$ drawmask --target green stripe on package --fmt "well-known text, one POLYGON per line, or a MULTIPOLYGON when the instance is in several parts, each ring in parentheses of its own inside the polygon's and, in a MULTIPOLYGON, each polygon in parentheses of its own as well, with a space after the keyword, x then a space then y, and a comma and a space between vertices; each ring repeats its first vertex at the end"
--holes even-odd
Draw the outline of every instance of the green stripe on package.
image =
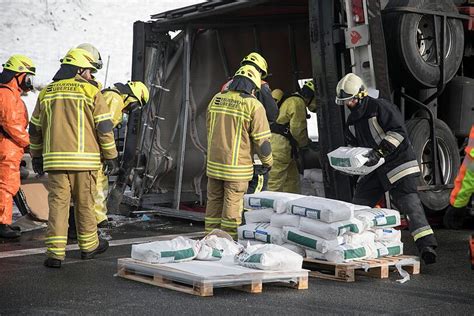
POLYGON ((303 246, 313 249, 317 250, 317 240, 312 239, 308 237, 297 234, 291 231, 288 231, 288 235, 287 237, 288 241, 290 241, 303 246))
POLYGON ((345 260, 361 258, 366 256, 366 251, 365 247, 359 247, 361 248, 349 249, 344 250, 344 258, 345 260))

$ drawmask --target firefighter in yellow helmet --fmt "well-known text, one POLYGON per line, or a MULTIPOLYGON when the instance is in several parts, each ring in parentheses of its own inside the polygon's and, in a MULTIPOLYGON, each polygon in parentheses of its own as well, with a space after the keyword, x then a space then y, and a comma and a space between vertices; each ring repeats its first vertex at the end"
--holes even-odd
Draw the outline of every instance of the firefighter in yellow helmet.
POLYGON ((262 86, 260 74, 253 66, 243 65, 236 73, 227 90, 215 95, 208 106, 207 115, 208 146, 207 157, 207 174, 208 178, 207 195, 207 205, 205 219, 205 230, 209 232, 217 228, 221 229, 229 233, 232 237, 237 238, 237 229, 240 224, 243 207, 243 196, 254 173, 252 154, 252 146, 262 163, 263 172, 268 172, 273 163, 270 139, 271 134, 264 107, 256 98, 253 93, 262 86))
MULTIPOLYGON (((271 90, 268 83, 263 80, 268 74, 268 66, 267 62, 263 56, 256 52, 251 52, 242 59, 240 63, 240 66, 248 65, 253 67, 260 73, 261 79, 260 88, 255 91, 255 96, 261 103, 264 107, 267 119, 270 125, 276 120, 278 112, 278 108, 271 94, 271 90)), ((268 174, 263 174, 264 168, 262 170, 262 163, 255 154, 254 156, 254 170, 255 172, 249 184, 247 193, 254 193, 266 190, 268 181, 268 174)), ((232 79, 222 86, 221 91, 226 91, 232 82, 232 79)))
POLYGON ((274 164, 272 169, 269 174, 268 190, 273 191, 296 193, 300 193, 300 179, 297 162, 298 151, 307 148, 310 142, 307 131, 307 116, 306 107, 313 102, 315 89, 313 79, 306 82, 300 92, 294 93, 283 101, 280 107, 278 117, 275 124, 271 125, 272 131, 272 144, 274 164))
MULTIPOLYGON (((97 80, 94 74, 103 67, 103 62, 99 50, 93 45, 89 43, 82 43, 75 48, 77 48, 85 50, 91 54, 93 59, 91 63, 95 68, 91 70, 91 76, 90 74, 91 79, 88 79, 89 83, 93 84, 95 86, 101 91, 103 86, 101 82, 97 80)), ((74 208, 72 205, 70 208, 69 222, 68 233, 68 239, 76 239, 77 235, 75 220, 74 212, 74 208)), ((100 184, 101 183, 97 182, 97 190, 101 192, 100 189, 100 184)), ((102 222, 98 219, 103 219, 102 216, 97 218, 99 224, 102 222)), ((106 224, 105 222, 101 224, 106 224)))
POLYGON ((11 225, 12 221, 12 215, 13 197, 19 189, 20 185, 20 163, 24 153, 24 149, 30 144, 29 136, 26 129, 28 124, 28 116, 26 107, 20 96, 22 93, 27 92, 33 89, 32 83, 32 79, 35 74, 35 67, 31 59, 23 55, 12 55, 3 65, 3 70, 0 76, 0 238, 15 238, 20 237, 20 228, 11 225))
POLYGON ((93 64, 93 56, 86 50, 76 48, 70 50, 62 60, 61 67, 53 78, 53 82, 46 86, 40 93, 30 123, 31 154, 33 158, 33 169, 38 175, 48 171, 49 207, 48 227, 46 236, 47 258, 44 263, 45 267, 60 268, 65 256, 70 201, 72 197, 74 204, 78 236, 77 237, 82 259, 91 259, 107 250, 108 242, 97 237, 97 222, 93 210, 97 171, 103 167, 106 175, 118 172, 117 152, 112 131, 113 125, 110 112, 104 99, 98 88, 89 82, 91 78, 91 72, 97 70, 93 64))
MULTIPOLYGON (((126 84, 120 83, 116 83, 111 87, 103 90, 102 93, 107 104, 112 117, 113 127, 115 128, 118 124, 122 122, 122 115, 124 112, 128 112, 147 103, 149 98, 149 91, 145 85, 139 81, 130 81, 126 84)), ((100 168, 97 175, 97 191, 95 197, 95 202, 94 209, 99 229, 100 228, 104 228, 108 226, 106 200, 109 188, 108 182, 108 178, 100 168)))

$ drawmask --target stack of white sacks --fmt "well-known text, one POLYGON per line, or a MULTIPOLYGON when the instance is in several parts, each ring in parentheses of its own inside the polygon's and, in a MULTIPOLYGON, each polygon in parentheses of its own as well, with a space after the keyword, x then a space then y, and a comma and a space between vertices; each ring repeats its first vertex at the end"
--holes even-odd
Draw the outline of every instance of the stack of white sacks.
POLYGON ((280 245, 306 257, 334 262, 346 262, 356 259, 376 258, 391 255, 398 255, 403 253, 403 245, 400 238, 401 232, 392 228, 400 224, 400 215, 398 211, 390 209, 373 208, 325 198, 288 193, 264 191, 259 193, 244 195, 244 207, 251 210, 244 213, 246 224, 238 228, 239 243, 245 245, 249 244, 270 243, 280 245))

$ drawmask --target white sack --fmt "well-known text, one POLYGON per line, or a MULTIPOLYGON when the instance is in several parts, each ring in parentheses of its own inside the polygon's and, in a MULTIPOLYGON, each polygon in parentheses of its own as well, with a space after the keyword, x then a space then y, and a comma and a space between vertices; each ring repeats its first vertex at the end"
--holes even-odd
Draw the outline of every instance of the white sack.
POLYGON ((393 228, 382 228, 384 229, 378 228, 380 229, 373 229, 373 230, 375 234, 375 241, 388 242, 400 242, 401 240, 401 231, 393 228))
POLYGON ((242 251, 243 251, 243 246, 239 244, 234 241, 231 236, 224 232, 220 230, 218 235, 212 234, 216 231, 215 229, 212 233, 203 238, 199 243, 204 244, 218 250, 222 253, 222 256, 234 256, 242 251))
POLYGON ((298 227, 300 222, 300 216, 283 213, 283 214, 274 213, 271 218, 270 222, 271 226, 281 228, 284 226, 287 226, 298 227))
POLYGON ((248 209, 257 208, 273 208, 274 211, 278 213, 282 213, 286 211, 287 202, 296 199, 303 197, 305 196, 301 195, 292 193, 280 192, 266 191, 262 191, 262 192, 244 195, 244 208, 248 209))
POLYGON ((359 245, 343 244, 334 249, 331 250, 324 254, 326 260, 337 263, 348 262, 357 259, 375 258, 376 254, 375 244, 369 245, 359 245))
POLYGON ((244 247, 246 247, 256 245, 262 245, 267 243, 258 240, 250 239, 244 239, 246 240, 240 239, 239 238, 237 242, 244 247))
POLYGON ((244 212, 245 223, 247 224, 252 223, 269 223, 272 215, 275 214, 272 208, 264 208, 262 209, 254 209, 247 211, 244 212))
POLYGON ((281 246, 294 252, 304 257, 305 257, 305 249, 304 249, 301 247, 293 244, 287 243, 283 243, 281 246))
POLYGON ((293 271, 302 269, 303 257, 292 251, 277 245, 267 244, 265 245, 256 245, 247 247, 244 252, 236 256, 236 261, 238 264, 249 268, 265 270, 289 270, 293 271))
POLYGON ((366 231, 359 234, 350 233, 346 234, 343 236, 345 243, 353 245, 373 245, 375 242, 375 233, 371 231, 366 231))
POLYGON ((197 241, 185 238, 180 236, 171 240, 159 241, 141 244, 132 245, 131 257, 134 259, 150 263, 167 263, 189 261, 194 259, 198 254, 200 245, 197 241))
POLYGON ((370 173, 376 169, 384 163, 384 158, 381 158, 377 164, 373 166, 369 167, 364 165, 368 160, 368 158, 364 156, 372 149, 368 148, 358 147, 339 147, 339 148, 327 154, 329 161, 331 165, 334 169, 339 170, 345 173, 356 175, 366 175, 370 173))
POLYGON ((302 247, 306 249, 315 250, 324 253, 331 249, 335 248, 344 242, 342 237, 338 237, 332 240, 327 240, 320 237, 305 233, 301 231, 296 228, 284 226, 283 229, 283 241, 288 243, 295 244, 302 247))
POLYGON ((325 254, 321 253, 317 251, 305 249, 306 254, 306 258, 321 260, 326 260, 325 254))
POLYGON ((377 252, 377 257, 390 256, 402 255, 403 253, 403 243, 401 242, 376 242, 375 245, 377 252))
POLYGON ((288 202, 287 212, 290 214, 302 216, 318 220, 329 223, 339 221, 347 220, 353 217, 355 206, 354 204, 336 200, 312 196, 308 196, 288 202))
POLYGON ((354 216, 365 223, 366 227, 371 228, 369 227, 378 228, 384 228, 395 227, 400 225, 400 214, 397 210, 382 208, 374 208, 368 209, 355 211, 354 216))
POLYGON ((334 239, 347 233, 359 233, 363 232, 365 228, 364 224, 359 219, 353 218, 343 221, 339 221, 331 223, 327 223, 305 217, 301 217, 300 222, 299 229, 304 232, 321 237, 328 240, 334 239))
POLYGON ((268 223, 251 223, 253 224, 248 224, 238 227, 238 239, 243 240, 249 239, 253 239, 261 241, 266 243, 270 243, 280 245, 283 243, 282 236, 282 228, 273 227, 268 223))
POLYGON ((210 261, 216 261, 222 259, 222 251, 216 248, 214 248, 205 244, 201 244, 200 249, 196 257, 197 260, 210 261))

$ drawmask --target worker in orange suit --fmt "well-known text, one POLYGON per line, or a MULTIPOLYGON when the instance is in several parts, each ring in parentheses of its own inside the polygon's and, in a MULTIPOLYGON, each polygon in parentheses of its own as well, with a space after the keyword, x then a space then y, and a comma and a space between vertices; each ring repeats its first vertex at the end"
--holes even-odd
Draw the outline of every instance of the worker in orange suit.
POLYGON ((20 186, 20 163, 24 153, 24 148, 30 144, 29 137, 26 129, 28 124, 28 116, 26 107, 20 96, 22 92, 27 92, 33 89, 32 83, 32 79, 35 74, 35 67, 31 59, 22 55, 12 55, 3 66, 3 70, 0 76, 0 238, 16 238, 21 235, 20 228, 11 226, 12 220, 12 215, 13 197, 17 192, 20 186))

